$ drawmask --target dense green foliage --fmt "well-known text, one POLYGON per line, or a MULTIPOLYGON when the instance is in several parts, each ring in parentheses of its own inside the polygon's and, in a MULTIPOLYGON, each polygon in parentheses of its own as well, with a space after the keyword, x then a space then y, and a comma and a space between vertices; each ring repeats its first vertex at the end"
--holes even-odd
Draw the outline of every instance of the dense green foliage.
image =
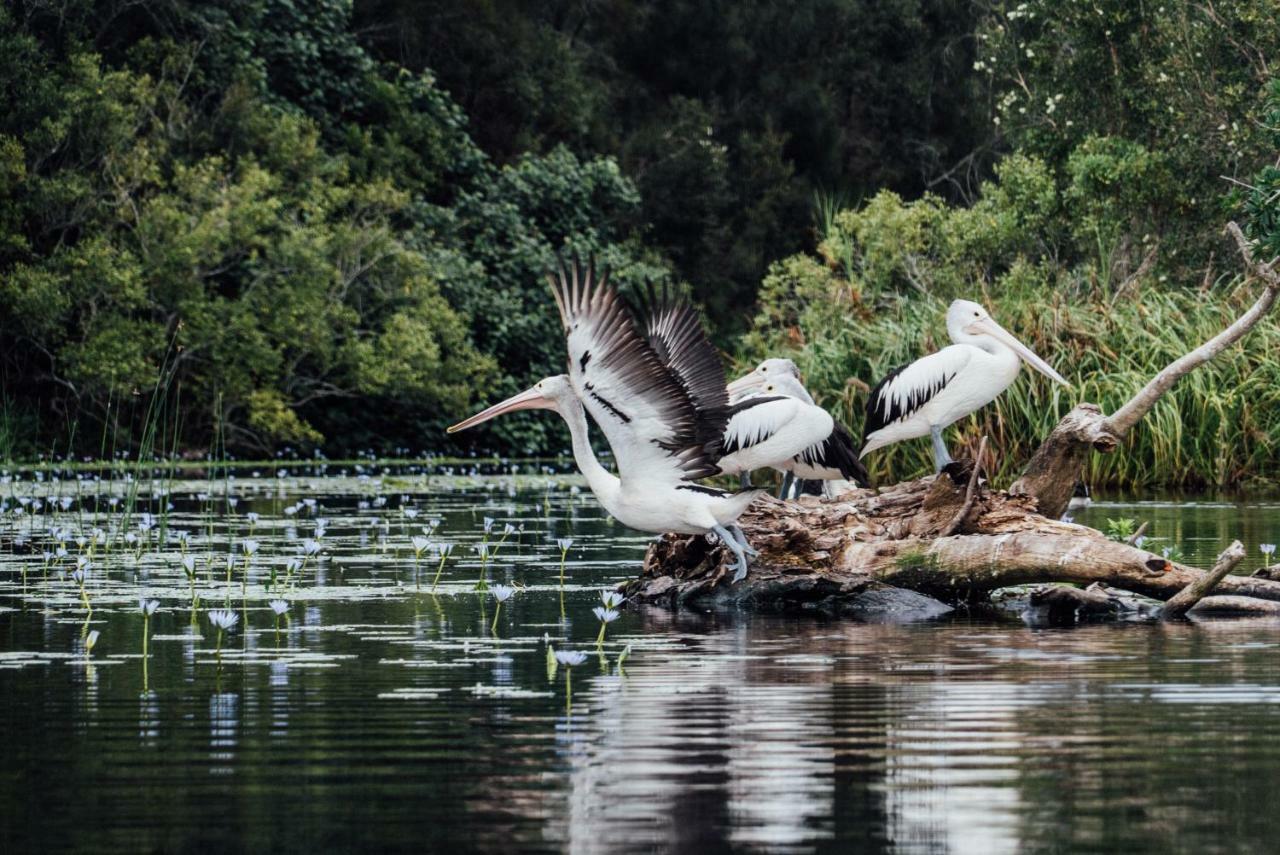
MULTIPOLYGON (((668 278, 694 294, 721 346, 744 357, 797 351, 823 398, 841 401, 856 429, 864 382, 935 344, 941 308, 952 295, 980 296, 1105 404, 1119 399, 1182 339, 1207 333, 1245 298, 1234 290, 1235 258, 1219 233, 1227 216, 1241 217, 1263 252, 1277 253, 1277 114, 1267 118, 1262 103, 1280 31, 1270 0, 1168 4, 829 0, 770 3, 370 0, 24 0, 0 9, 0 454, 100 453, 105 447, 261 451, 451 450, 440 429, 460 414, 561 369, 560 330, 542 274, 559 253, 596 254, 626 288, 668 278), (1134 355, 1124 348, 1148 333, 1159 336, 1134 355), (162 436, 142 439, 162 412, 162 436)), ((1264 389, 1262 351, 1248 348, 1171 401, 1184 412, 1214 412, 1100 476, 1135 483, 1167 463, 1175 481, 1224 483, 1267 468, 1276 425, 1264 389)), ((985 416, 1015 461, 1055 412, 1035 407, 1042 384, 1025 380, 985 416)), ((462 440, 507 453, 559 451, 564 435, 553 419, 508 419, 462 440)), ((914 445, 877 460, 881 475, 921 466, 914 445)))
MULTIPOLYGON (((1187 273, 1186 262, 1163 266, 1150 260, 1128 271, 1098 236, 1109 234, 1120 244, 1139 243, 1133 229, 1156 227, 1136 213, 1159 158, 1127 140, 1089 135, 1059 163, 1020 153, 1005 157, 971 206, 954 206, 928 195, 911 203, 885 191, 862 206, 832 214, 817 258, 801 254, 777 263, 765 280, 755 327, 744 343, 749 359, 787 351, 796 358, 817 398, 858 426, 869 386, 894 367, 947 344, 943 320, 948 302, 957 297, 981 299, 1001 322, 1059 368, 1075 386, 1067 392, 1029 371, 996 402, 957 426, 953 440, 974 449, 983 433, 992 437, 1002 475, 1015 473, 1061 416, 1080 399, 1094 402, 1111 412, 1168 363, 1225 327, 1256 298, 1256 286, 1242 281, 1236 250, 1219 232, 1189 233, 1187 220, 1170 219, 1172 232, 1222 252, 1224 274, 1199 273, 1192 281, 1171 283, 1169 270, 1187 273)), ((1182 381, 1129 437, 1126 452, 1091 459, 1093 483, 1223 485, 1280 476, 1279 335, 1275 321, 1266 321, 1238 346, 1182 381)), ((1262 259, 1276 256, 1280 200, 1275 184, 1280 152, 1280 82, 1271 82, 1256 126, 1255 177, 1244 196, 1223 190, 1222 209, 1234 204, 1262 259)), ((882 478, 918 474, 932 466, 926 443, 902 443, 871 455, 872 471, 882 478)), ((1151 232, 1153 247, 1163 235, 1151 232)))
MULTIPOLYGON (((162 2, 114 8, 86 3, 64 4, 57 17, 35 4, 23 14, 0 11, 0 55, 7 109, 0 118, 0 173, 5 187, 0 250, 0 339, 4 344, 5 437, 29 442, 25 452, 67 449, 76 424, 83 421, 80 446, 98 447, 99 426, 121 444, 136 443, 156 389, 183 417, 168 443, 200 449, 218 438, 248 450, 323 442, 347 449, 396 443, 416 448, 474 400, 511 391, 560 364, 555 313, 539 276, 570 234, 581 252, 596 251, 620 268, 636 267, 617 237, 625 235, 639 201, 634 188, 609 160, 581 160, 565 149, 527 156, 500 170, 470 141, 464 116, 426 72, 413 74, 375 62, 352 37, 345 3, 240 4, 194 10, 162 2)), ((542 447, 541 424, 508 424, 511 445, 542 447)))

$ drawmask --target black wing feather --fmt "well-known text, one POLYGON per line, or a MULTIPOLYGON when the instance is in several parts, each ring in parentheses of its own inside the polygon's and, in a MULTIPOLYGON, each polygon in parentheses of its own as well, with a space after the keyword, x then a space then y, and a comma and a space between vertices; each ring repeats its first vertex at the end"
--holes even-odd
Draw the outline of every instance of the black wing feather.
POLYGON ((923 406, 954 379, 955 374, 946 375, 926 388, 915 390, 904 400, 898 400, 888 395, 888 387, 894 379, 910 366, 910 364, 892 369, 873 389, 867 401, 863 433, 863 444, 875 432, 901 419, 911 415, 923 406))
MULTIPOLYGON (((592 266, 584 267, 576 261, 571 265, 559 264, 558 270, 548 276, 566 334, 571 334, 580 322, 587 320, 596 331, 595 350, 581 354, 578 369, 585 374, 595 367, 615 373, 626 387, 627 393, 654 403, 660 410, 663 424, 671 426, 669 435, 651 440, 676 460, 685 480, 694 480, 718 473, 714 455, 721 435, 706 439, 706 417, 699 411, 687 386, 658 355, 650 343, 637 330, 631 309, 609 283, 607 273, 597 276, 592 266)), ((625 414, 626 400, 600 403, 621 422, 631 421, 625 414)), ((586 394, 598 394, 589 387, 586 394)))
POLYGON ((870 482, 869 473, 858 458, 858 450, 850 433, 844 426, 837 422, 830 436, 822 443, 805 450, 800 456, 801 461, 811 466, 835 468, 839 470, 844 478, 863 487, 868 486, 870 482))
POLYGON ((651 286, 639 318, 647 341, 663 364, 670 369, 689 395, 698 414, 697 435, 699 442, 713 448, 723 435, 729 416, 729 402, 726 390, 727 381, 722 360, 704 332, 697 312, 689 302, 673 297, 665 287, 659 295, 651 286))

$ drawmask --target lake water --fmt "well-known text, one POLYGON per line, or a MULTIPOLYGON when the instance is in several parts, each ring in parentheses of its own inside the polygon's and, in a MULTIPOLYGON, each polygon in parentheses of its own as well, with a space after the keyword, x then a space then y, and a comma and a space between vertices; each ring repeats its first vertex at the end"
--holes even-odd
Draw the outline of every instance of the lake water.
MULTIPOLYGON (((3 852, 653 851, 1013 852, 1018 851, 1275 851, 1280 830, 1280 623, 1268 621, 1093 625, 1057 630, 963 616, 901 626, 730 613, 695 614, 626 605, 597 648, 599 594, 634 575, 648 540, 609 522, 572 479, 534 476, 466 478, 372 469, 171 483, 167 496, 140 499, 128 518, 130 483, 23 477, 6 482, 0 538, 0 703, 4 742, 0 774, 0 848, 3 852), (455 544, 433 593, 438 558, 430 548, 416 561, 411 538, 436 521, 431 541, 455 544), (495 598, 473 590, 481 575, 518 586, 495 619, 495 598), (496 544, 506 524, 520 527, 483 566, 476 553, 486 516, 495 521, 486 543, 496 544), (145 661, 139 596, 158 600, 145 661), (548 649, 586 652, 582 665, 551 669, 548 649), (240 622, 220 635, 207 612, 226 605, 240 622), (298 571, 286 568, 309 538, 321 547, 298 571), (563 594, 558 579, 561 537, 571 537, 563 594), (83 589, 70 575, 81 553, 91 561, 83 589), (97 527, 107 544, 76 544, 97 527), (284 599, 288 611, 278 621, 269 600, 284 599), (194 585, 181 563, 194 558, 194 585)), ((1256 544, 1280 539, 1280 505, 1262 502, 1098 502, 1078 519, 1100 527, 1120 516, 1152 521, 1151 533, 1203 566, 1234 536, 1248 544, 1250 569, 1262 561, 1256 544)))

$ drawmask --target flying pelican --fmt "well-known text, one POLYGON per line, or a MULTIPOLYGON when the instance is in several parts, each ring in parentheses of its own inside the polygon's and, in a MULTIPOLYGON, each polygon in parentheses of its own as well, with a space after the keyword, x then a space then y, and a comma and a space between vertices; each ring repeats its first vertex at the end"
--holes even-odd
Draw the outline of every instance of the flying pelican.
POLYGON ((812 397, 800 381, 798 368, 790 359, 770 358, 761 363, 755 370, 730 384, 728 390, 732 400, 736 399, 745 404, 753 400, 749 395, 758 395, 767 398, 779 395, 794 401, 798 409, 815 414, 809 417, 823 429, 811 435, 818 437, 802 450, 784 461, 765 464, 785 473, 779 497, 785 498, 794 479, 797 497, 805 480, 825 481, 847 480, 863 486, 869 483, 869 476, 859 459, 852 435, 823 409, 814 404, 812 397))
POLYGON ((734 582, 747 576, 747 556, 756 554, 735 521, 764 490, 730 493, 693 482, 715 474, 729 414, 723 364, 703 333, 694 310, 686 303, 667 300, 650 308, 643 335, 637 328, 624 302, 606 280, 574 265, 571 277, 561 267, 558 278, 548 275, 566 334, 569 374, 545 378, 528 389, 447 429, 451 433, 470 428, 504 413, 527 409, 552 409, 568 422, 575 461, 605 511, 627 526, 652 533, 715 534, 736 557, 734 582), (605 434, 618 468, 616 477, 597 461, 589 441, 587 413, 605 434))
POLYGON ((954 344, 890 372, 872 391, 867 404, 863 446, 858 457, 897 441, 931 435, 935 467, 939 471, 952 461, 942 436, 943 429, 994 400, 1018 377, 1021 359, 1057 383, 1071 385, 1048 364, 999 325, 979 303, 956 299, 947 311, 947 331, 954 344))

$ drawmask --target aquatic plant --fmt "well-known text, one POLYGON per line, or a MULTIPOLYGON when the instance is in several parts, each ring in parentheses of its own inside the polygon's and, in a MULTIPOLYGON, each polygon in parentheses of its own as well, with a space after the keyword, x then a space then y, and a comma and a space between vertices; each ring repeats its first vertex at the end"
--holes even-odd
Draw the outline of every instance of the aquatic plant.
POLYGON ((211 610, 208 615, 211 624, 217 629, 216 644, 216 655, 220 666, 220 657, 223 634, 232 630, 239 623, 239 614, 229 609, 211 610))
POLYGON ((289 603, 282 599, 271 599, 268 604, 274 614, 275 624, 275 631, 278 637, 282 616, 287 620, 287 614, 289 607, 289 603))
POLYGON ((493 620, 491 626, 491 633, 496 634, 497 625, 503 603, 513 596, 516 591, 515 587, 502 584, 495 584, 490 590, 497 603, 493 620))
POLYGON ((601 598, 603 604, 606 608, 615 609, 625 602, 625 598, 620 592, 614 591, 602 591, 601 598))
POLYGON ((619 617, 619 613, 615 610, 607 608, 603 606, 593 608, 593 612, 597 618, 601 622, 599 631, 596 642, 597 648, 602 647, 605 639, 606 629, 608 625, 619 617))
POLYGON ((1107 518, 1107 527, 1105 533, 1108 539, 1121 542, 1129 540, 1133 535, 1136 530, 1137 525, 1135 520, 1130 518, 1123 518, 1113 519, 1107 518))
POLYGON ((88 659, 100 636, 100 632, 96 630, 89 631, 83 641, 85 656, 88 659))
POLYGON ((557 664, 564 667, 565 671, 566 697, 566 715, 572 715, 572 691, 571 678, 572 668, 584 663, 588 657, 585 652, 577 651, 554 651, 554 656, 557 664))
POLYGON ((1259 546, 1260 551, 1263 553, 1265 560, 1269 562, 1276 549, 1276 544, 1272 543, 1264 543, 1259 546))
POLYGON ((484 591, 488 589, 487 576, 487 567, 489 559, 489 548, 487 543, 483 542, 472 547, 481 561, 481 571, 480 576, 474 588, 477 591, 484 591))
POLYGON ((159 601, 142 598, 138 602, 139 609, 143 617, 142 653, 144 692, 147 688, 148 682, 149 636, 149 624, 151 616, 155 613, 159 606, 159 601))
POLYGON ((414 552, 414 576, 415 588, 419 586, 419 571, 421 556, 430 546, 431 542, 427 536, 412 536, 411 541, 414 552))
POLYGON ((574 543, 573 538, 559 538, 556 542, 561 551, 560 565, 559 570, 560 587, 563 590, 565 582, 565 566, 568 552, 574 543))
POLYGON ((438 583, 448 557, 453 552, 454 544, 440 542, 435 545, 435 549, 439 557, 439 562, 435 576, 432 585, 432 592, 436 590, 438 583))

